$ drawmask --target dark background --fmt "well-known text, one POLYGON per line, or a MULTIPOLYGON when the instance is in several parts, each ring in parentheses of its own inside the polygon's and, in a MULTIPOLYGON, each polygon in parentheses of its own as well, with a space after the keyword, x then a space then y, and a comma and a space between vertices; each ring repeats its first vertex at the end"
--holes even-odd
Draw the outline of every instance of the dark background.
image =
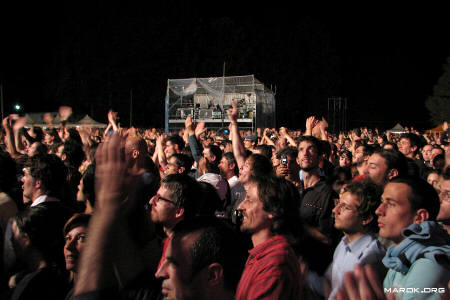
POLYGON ((98 121, 105 122, 107 110, 111 107, 118 110, 123 124, 129 126, 129 90, 133 90, 133 126, 164 127, 164 101, 167 79, 221 76, 226 61, 226 75, 253 75, 276 93, 278 126, 293 128, 304 128, 304 119, 311 114, 327 116, 327 99, 334 96, 348 98, 348 128, 363 126, 387 129, 399 122, 403 125, 424 129, 432 127, 424 103, 443 71, 442 67, 450 51, 448 20, 437 18, 428 19, 415 17, 381 16, 317 17, 299 16, 274 20, 268 15, 229 17, 199 17, 188 4, 181 4, 167 16, 156 14, 154 10, 129 3, 120 5, 112 2, 92 1, 87 7, 76 3, 44 2, 24 8, 18 4, 4 8, 0 25, 0 82, 3 86, 5 111, 10 113, 15 102, 23 105, 23 112, 56 111, 60 105, 71 105, 78 117, 88 113, 98 121))

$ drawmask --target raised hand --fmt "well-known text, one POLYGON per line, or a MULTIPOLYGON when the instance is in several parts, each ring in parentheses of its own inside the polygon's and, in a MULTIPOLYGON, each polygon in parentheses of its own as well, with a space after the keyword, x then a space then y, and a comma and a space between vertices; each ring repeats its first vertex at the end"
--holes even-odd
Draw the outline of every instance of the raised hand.
POLYGON ((235 99, 233 99, 232 102, 232 108, 231 108, 227 110, 227 114, 231 122, 236 123, 238 119, 238 107, 235 99))
POLYGON ((2 120, 2 125, 6 132, 7 131, 12 129, 10 119, 10 117, 8 116, 6 117, 2 120))
POLYGON ((109 110, 108 115, 108 120, 110 123, 114 123, 116 122, 118 113, 111 110, 109 110))
POLYGON ((189 129, 187 130, 193 129, 193 124, 191 115, 188 115, 185 120, 185 129, 189 129))
POLYGON ((205 127, 205 123, 206 122, 202 121, 198 123, 195 129, 195 135, 198 139, 200 136, 200 135, 204 133, 205 131, 206 133, 207 128, 205 127))
POLYGON ((127 163, 125 155, 125 142, 127 135, 116 131, 109 140, 99 145, 96 154, 96 190, 98 205, 100 209, 116 208, 124 199, 124 195, 126 194, 129 176, 127 169, 127 163))
POLYGON ((13 126, 13 130, 18 130, 23 127, 25 126, 26 122, 26 117, 21 117, 17 119, 13 126))
POLYGON ((286 128, 284 127, 280 127, 279 132, 281 136, 285 136, 288 135, 288 132, 286 128))

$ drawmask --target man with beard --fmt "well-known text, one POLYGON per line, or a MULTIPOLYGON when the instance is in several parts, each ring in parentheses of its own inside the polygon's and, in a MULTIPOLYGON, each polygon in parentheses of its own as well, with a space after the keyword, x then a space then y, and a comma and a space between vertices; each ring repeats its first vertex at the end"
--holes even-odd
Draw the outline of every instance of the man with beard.
POLYGON ((298 194, 295 187, 289 182, 282 178, 272 176, 251 179, 248 185, 246 197, 242 203, 238 206, 238 210, 242 211, 243 219, 240 230, 250 234, 254 248, 250 250, 248 259, 236 292, 236 300, 269 299, 299 299, 301 273, 297 258, 291 244, 298 236, 298 232, 292 232, 299 229, 299 217, 297 208, 298 194))
MULTIPOLYGON (((300 215, 303 221, 307 236, 307 240, 309 252, 304 252, 304 257, 310 269, 319 275, 322 275, 332 260, 334 246, 337 242, 338 233, 333 225, 332 210, 334 207, 334 200, 339 197, 333 190, 331 186, 324 181, 319 174, 319 142, 316 138, 309 136, 305 136, 299 141, 297 161, 302 171, 302 182, 300 185, 301 192, 300 215)), ((310 278, 309 280, 318 283, 315 279, 310 278)))

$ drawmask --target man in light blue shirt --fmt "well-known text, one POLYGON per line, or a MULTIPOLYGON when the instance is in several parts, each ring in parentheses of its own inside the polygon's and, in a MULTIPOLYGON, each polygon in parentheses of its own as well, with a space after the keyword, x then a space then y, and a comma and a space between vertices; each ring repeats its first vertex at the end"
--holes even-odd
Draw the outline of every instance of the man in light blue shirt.
POLYGON ((384 265, 390 269, 383 282, 384 292, 396 294, 396 299, 440 299, 444 288, 450 280, 450 237, 444 229, 435 221, 439 211, 440 206, 438 194, 431 185, 422 179, 414 177, 399 177, 392 180, 386 185, 382 197, 382 203, 377 210, 379 230, 380 236, 393 241, 394 245, 389 248, 383 260, 384 265))
POLYGON ((335 217, 335 227, 343 232, 344 236, 334 252, 333 261, 325 275, 328 282, 325 283, 325 295, 327 295, 331 283, 331 290, 328 299, 336 299, 336 292, 342 287, 345 273, 353 270, 355 264, 371 264, 381 277, 385 273, 381 261, 385 253, 384 249, 377 239, 375 232, 377 231, 377 225, 375 211, 379 204, 382 188, 371 182, 363 182, 359 181, 351 184, 344 188, 344 192, 340 195, 339 202, 333 210, 335 217))

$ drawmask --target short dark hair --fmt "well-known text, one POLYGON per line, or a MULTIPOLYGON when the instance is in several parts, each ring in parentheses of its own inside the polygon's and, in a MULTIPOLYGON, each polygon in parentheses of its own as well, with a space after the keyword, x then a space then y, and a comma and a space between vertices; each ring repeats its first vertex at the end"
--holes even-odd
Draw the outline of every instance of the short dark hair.
POLYGON ((379 149, 373 152, 376 153, 384 158, 387 166, 388 170, 395 169, 397 170, 399 174, 398 176, 404 176, 408 174, 408 163, 406 158, 402 153, 388 149, 379 149))
POLYGON ((197 217, 190 220, 183 220, 176 225, 173 229, 173 240, 180 239, 187 234, 199 232, 199 236, 190 249, 190 254, 192 261, 191 277, 205 267, 213 263, 217 263, 222 266, 225 286, 228 290, 235 291, 243 271, 248 254, 247 250, 245 247, 245 242, 240 242, 242 236, 234 230, 226 223, 214 217, 197 217))
POLYGON ((362 143, 361 143, 355 147, 355 150, 360 147, 362 146, 363 148, 363 156, 369 156, 373 154, 377 148, 373 145, 362 143))
POLYGON ((49 208, 42 206, 34 206, 18 213, 14 219, 21 235, 26 235, 30 240, 32 246, 40 252, 47 263, 56 259, 60 259, 62 255, 61 246, 63 239, 61 235, 62 224, 60 224, 58 219, 49 208))
POLYGON ((88 227, 91 216, 90 214, 80 213, 76 213, 68 220, 64 226, 63 231, 63 236, 65 236, 73 229, 81 226, 88 227))
POLYGON ((298 155, 298 149, 294 147, 290 146, 287 146, 280 150, 277 154, 277 158, 279 159, 284 155, 285 155, 291 158, 296 159, 298 155))
POLYGON ((377 217, 375 212, 381 202, 381 196, 383 191, 382 187, 376 184, 369 180, 359 181, 353 182, 348 185, 344 188, 344 192, 349 192, 354 195, 358 198, 358 206, 357 210, 360 215, 363 219, 367 219, 372 216, 373 220, 366 226, 373 232, 378 232, 377 217))
POLYGON ((304 141, 312 143, 316 148, 318 155, 320 155, 323 153, 323 149, 321 146, 321 145, 320 141, 316 138, 312 136, 303 136, 299 139, 298 144, 298 146, 301 142, 305 142, 304 141))
POLYGON ((412 211, 416 211, 422 208, 427 210, 429 214, 429 220, 433 222, 436 218, 440 209, 440 201, 439 196, 436 190, 425 180, 421 178, 412 176, 403 176, 401 177, 397 177, 391 180, 390 183, 402 183, 408 185, 410 189, 409 195, 407 196, 411 206, 412 211))
POLYGON ((210 153, 214 156, 216 157, 215 161, 211 163, 218 165, 222 157, 222 152, 219 146, 211 144, 210 144, 206 146, 205 149, 209 149, 210 153))
POLYGON ((211 184, 203 181, 198 181, 200 187, 201 192, 197 197, 196 201, 197 203, 197 207, 196 216, 214 216, 216 211, 218 211, 222 209, 221 205, 223 201, 221 199, 217 189, 211 184))
POLYGON ((166 138, 166 143, 168 140, 171 144, 178 145, 179 150, 182 151, 184 149, 185 145, 185 143, 182 137, 177 134, 172 134, 174 135, 171 135, 166 138))
POLYGON ((274 216, 271 228, 271 233, 276 234, 289 235, 295 238, 299 238, 300 233, 298 229, 300 222, 300 217, 298 208, 300 204, 300 196, 298 191, 292 183, 283 178, 274 176, 267 176, 263 177, 252 178, 249 182, 256 184, 259 198, 263 204, 263 209, 274 216))
POLYGON ((254 147, 254 150, 259 150, 261 155, 263 155, 270 159, 272 158, 272 154, 273 150, 272 146, 267 145, 263 144, 264 145, 258 145, 254 147))
POLYGON ((408 139, 412 147, 416 146, 416 150, 414 151, 414 155, 417 154, 422 146, 422 143, 419 136, 417 134, 411 133, 405 133, 400 136, 400 140, 403 139, 408 139))
POLYGON ((30 173, 33 178, 41 181, 44 190, 51 196, 60 196, 63 186, 65 186, 65 181, 67 173, 66 168, 60 159, 56 155, 48 154, 43 155, 36 155, 28 159, 24 166, 30 168, 30 173))
POLYGON ((198 208, 196 204, 196 199, 201 193, 201 189, 198 182, 193 178, 187 175, 183 174, 171 174, 161 179, 161 184, 167 187, 171 192, 172 201, 174 201, 176 206, 184 208, 184 218, 191 218, 195 216, 197 212, 198 208))
POLYGON ((77 141, 72 139, 69 139, 64 142, 63 147, 62 155, 65 155, 65 164, 74 168, 77 169, 79 168, 85 158, 85 153, 83 149, 82 144, 78 143, 77 141))
POLYGON ((271 162, 268 158, 263 155, 257 154, 252 154, 246 159, 251 159, 253 163, 252 166, 253 170, 252 177, 262 177, 269 176, 274 174, 273 166, 271 162))
POLYGON ((347 150, 343 150, 339 152, 339 157, 346 156, 351 162, 353 157, 351 151, 347 150))
POLYGON ((46 145, 40 142, 35 142, 38 143, 36 147, 35 152, 37 154, 46 154, 48 153, 48 149, 46 145))
POLYGON ((233 171, 236 176, 239 172, 239 169, 234 155, 233 152, 227 152, 223 154, 223 157, 227 160, 228 164, 229 165, 234 164, 235 166, 233 170, 233 171))
POLYGON ((184 167, 185 170, 184 170, 183 174, 188 174, 191 170, 191 166, 192 168, 193 161, 188 155, 180 153, 176 153, 171 156, 175 158, 175 162, 178 168, 184 167))

